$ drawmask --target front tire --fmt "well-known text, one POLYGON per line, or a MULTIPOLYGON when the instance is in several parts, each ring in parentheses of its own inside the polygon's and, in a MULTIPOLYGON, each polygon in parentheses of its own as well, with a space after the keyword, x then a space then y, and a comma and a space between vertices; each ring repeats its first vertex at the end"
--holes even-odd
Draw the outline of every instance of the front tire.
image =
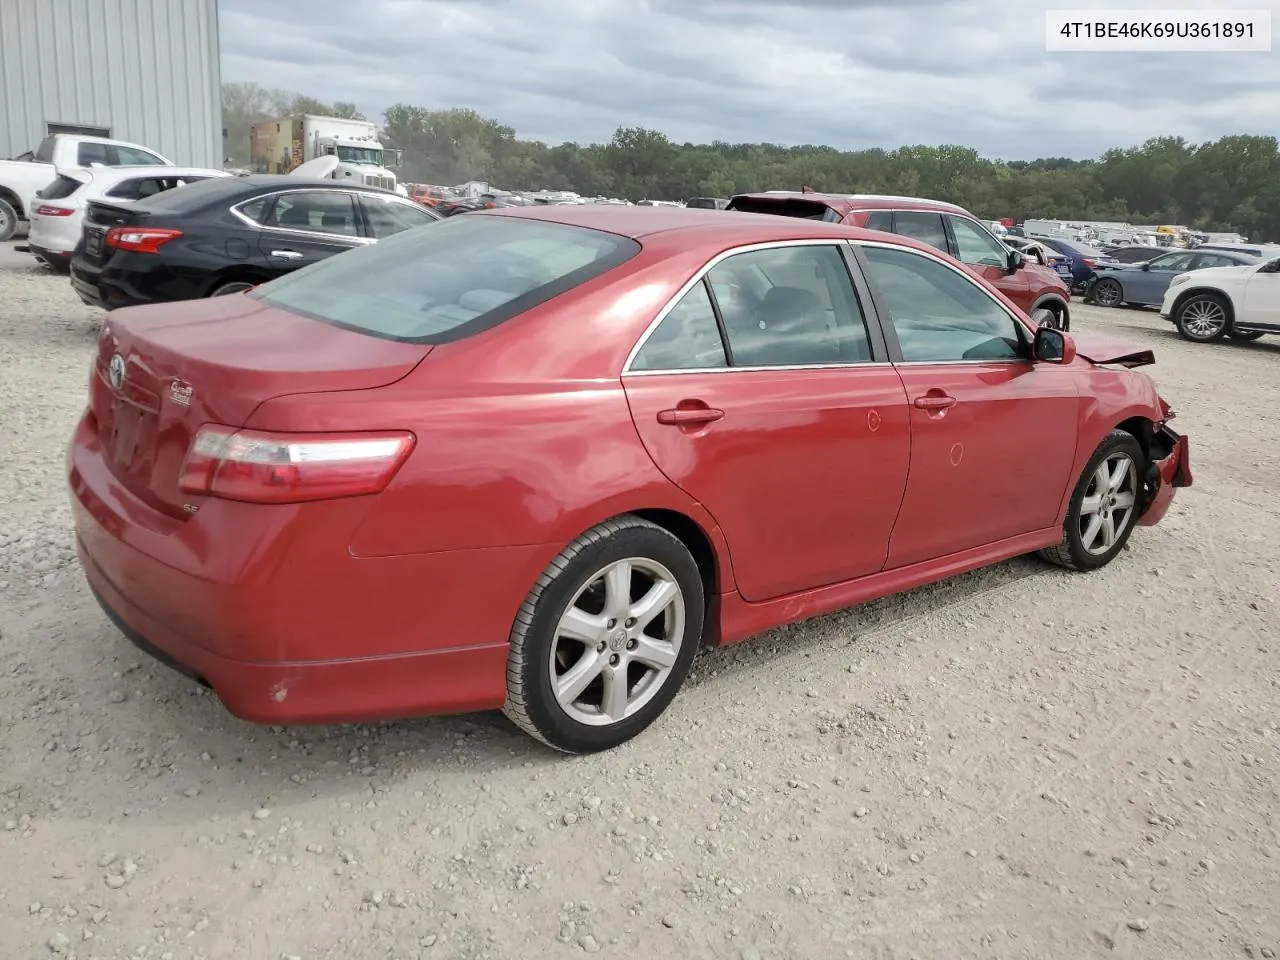
POLYGON ((1221 340, 1229 328, 1229 303, 1221 296, 1214 293, 1197 293, 1189 297, 1178 306, 1175 313, 1174 322, 1179 333, 1186 339, 1199 343, 1207 343, 1221 340))
POLYGON ((688 674, 702 637, 705 613, 704 587, 696 562, 682 542, 665 529, 633 515, 624 515, 594 527, 565 548, 542 574, 519 611, 511 633, 504 712, 522 730, 551 747, 567 753, 588 753, 613 748, 638 735, 664 712, 688 674))
POLYGON ((1062 543, 1039 552, 1045 560, 1073 571, 1093 570, 1105 566, 1123 549, 1135 525, 1141 505, 1143 452, 1134 436, 1122 430, 1112 430, 1101 443, 1085 468, 1073 491, 1064 525, 1062 543))

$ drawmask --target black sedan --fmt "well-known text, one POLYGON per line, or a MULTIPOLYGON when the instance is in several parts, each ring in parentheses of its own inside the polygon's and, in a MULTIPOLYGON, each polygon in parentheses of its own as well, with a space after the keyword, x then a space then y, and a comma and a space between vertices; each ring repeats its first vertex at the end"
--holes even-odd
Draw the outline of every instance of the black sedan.
POLYGON ((123 306, 184 300, 237 293, 333 255, 441 219, 440 214, 389 191, 332 180, 307 180, 288 175, 208 179, 129 204, 89 203, 84 229, 71 261, 71 283, 84 302, 110 310, 123 306))

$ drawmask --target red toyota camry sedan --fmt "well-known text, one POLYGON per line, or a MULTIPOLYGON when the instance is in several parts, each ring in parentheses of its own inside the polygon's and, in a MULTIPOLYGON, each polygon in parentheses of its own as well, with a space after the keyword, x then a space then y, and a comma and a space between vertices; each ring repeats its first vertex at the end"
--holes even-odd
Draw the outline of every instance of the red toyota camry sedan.
POLYGON ((807 220, 686 209, 562 206, 498 210, 452 218, 319 263, 235 297, 122 309, 106 320, 68 463, 80 562, 106 614, 136 644, 211 687, 234 715, 271 724, 353 721, 502 708, 528 734, 569 753, 606 749, 637 735, 666 709, 698 650, 1033 551, 1073 571, 1104 567, 1136 528, 1162 519, 1176 488, 1191 484, 1187 440, 1169 427, 1170 409, 1140 367, 1151 352, 1040 329, 992 286, 934 249, 904 237, 807 220))

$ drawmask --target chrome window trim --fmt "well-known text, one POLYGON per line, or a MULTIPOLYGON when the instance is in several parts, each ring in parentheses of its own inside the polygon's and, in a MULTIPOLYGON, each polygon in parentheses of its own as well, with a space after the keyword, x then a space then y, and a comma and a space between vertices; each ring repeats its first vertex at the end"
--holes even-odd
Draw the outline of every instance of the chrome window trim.
POLYGON ((318 190, 313 186, 288 187, 250 197, 230 207, 229 212, 247 225, 262 232, 283 233, 295 236, 356 243, 366 245, 375 242, 373 238, 357 235, 335 234, 277 226, 266 226, 247 216, 240 208, 259 199, 277 197, 291 193, 318 192, 340 194, 353 198, 353 208, 355 198, 362 195, 361 191, 345 189, 322 188, 318 190))
MULTIPOLYGON (((657 328, 685 295, 722 261, 736 255, 772 249, 809 246, 831 246, 838 250, 841 245, 850 242, 844 237, 830 237, 825 239, 811 238, 759 242, 747 244, 725 250, 710 259, 671 297, 647 327, 629 353, 624 363, 621 376, 706 372, 702 369, 679 369, 631 370, 632 364, 657 328)), ((848 369, 852 367, 871 366, 872 362, 863 363, 852 360, 850 363, 830 364, 706 368, 729 372, 761 370, 848 369)), ((872 319, 866 315, 865 305, 860 303, 864 316, 864 326, 872 319)), ((850 282, 856 289, 851 276, 850 282)))
POLYGON ((713 373, 718 374, 758 372, 791 372, 817 370, 843 370, 871 368, 889 368, 895 365, 887 361, 870 361, 864 362, 853 361, 837 364, 784 365, 770 366, 746 366, 699 368, 680 368, 626 371, 623 375, 629 377, 664 376, 713 373))
MULTIPOLYGON (((940 255, 931 248, 926 251, 877 240, 850 240, 850 244, 862 247, 876 247, 906 252, 934 261, 952 271, 974 287, 1003 313, 1026 338, 1028 345, 1033 341, 1034 333, 1021 318, 993 296, 965 269, 961 262, 946 255, 940 255)), ((903 366, 1009 363, 1028 363, 1027 358, 989 358, 980 360, 961 359, 957 360, 899 361, 894 365, 903 366)), ((892 315, 880 318, 881 323, 892 324, 892 315)), ((874 282, 874 277, 867 280, 874 282)))

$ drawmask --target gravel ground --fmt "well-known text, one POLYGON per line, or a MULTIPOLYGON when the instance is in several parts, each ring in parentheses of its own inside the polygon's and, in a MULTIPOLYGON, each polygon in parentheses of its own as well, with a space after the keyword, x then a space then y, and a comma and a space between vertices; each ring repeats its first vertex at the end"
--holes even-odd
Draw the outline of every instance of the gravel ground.
POLYGON ((1077 307, 1078 330, 1118 332, 1157 349, 1156 376, 1192 440, 1196 487, 1182 492, 1163 525, 1136 533, 1130 549, 1102 574, 1072 575, 1022 559, 706 654, 668 715, 640 739, 609 755, 574 760, 553 756, 493 716, 298 730, 254 727, 231 718, 212 696, 136 652, 96 610, 74 561, 61 458, 81 403, 99 316, 27 256, 0 249, 0 643, 0 957, 156 958, 563 958, 586 953, 745 958, 890 958, 1273 957, 1280 949, 1280 725, 1276 623, 1280 623, 1280 417, 1276 412, 1280 341, 1193 347, 1151 313, 1077 307))

